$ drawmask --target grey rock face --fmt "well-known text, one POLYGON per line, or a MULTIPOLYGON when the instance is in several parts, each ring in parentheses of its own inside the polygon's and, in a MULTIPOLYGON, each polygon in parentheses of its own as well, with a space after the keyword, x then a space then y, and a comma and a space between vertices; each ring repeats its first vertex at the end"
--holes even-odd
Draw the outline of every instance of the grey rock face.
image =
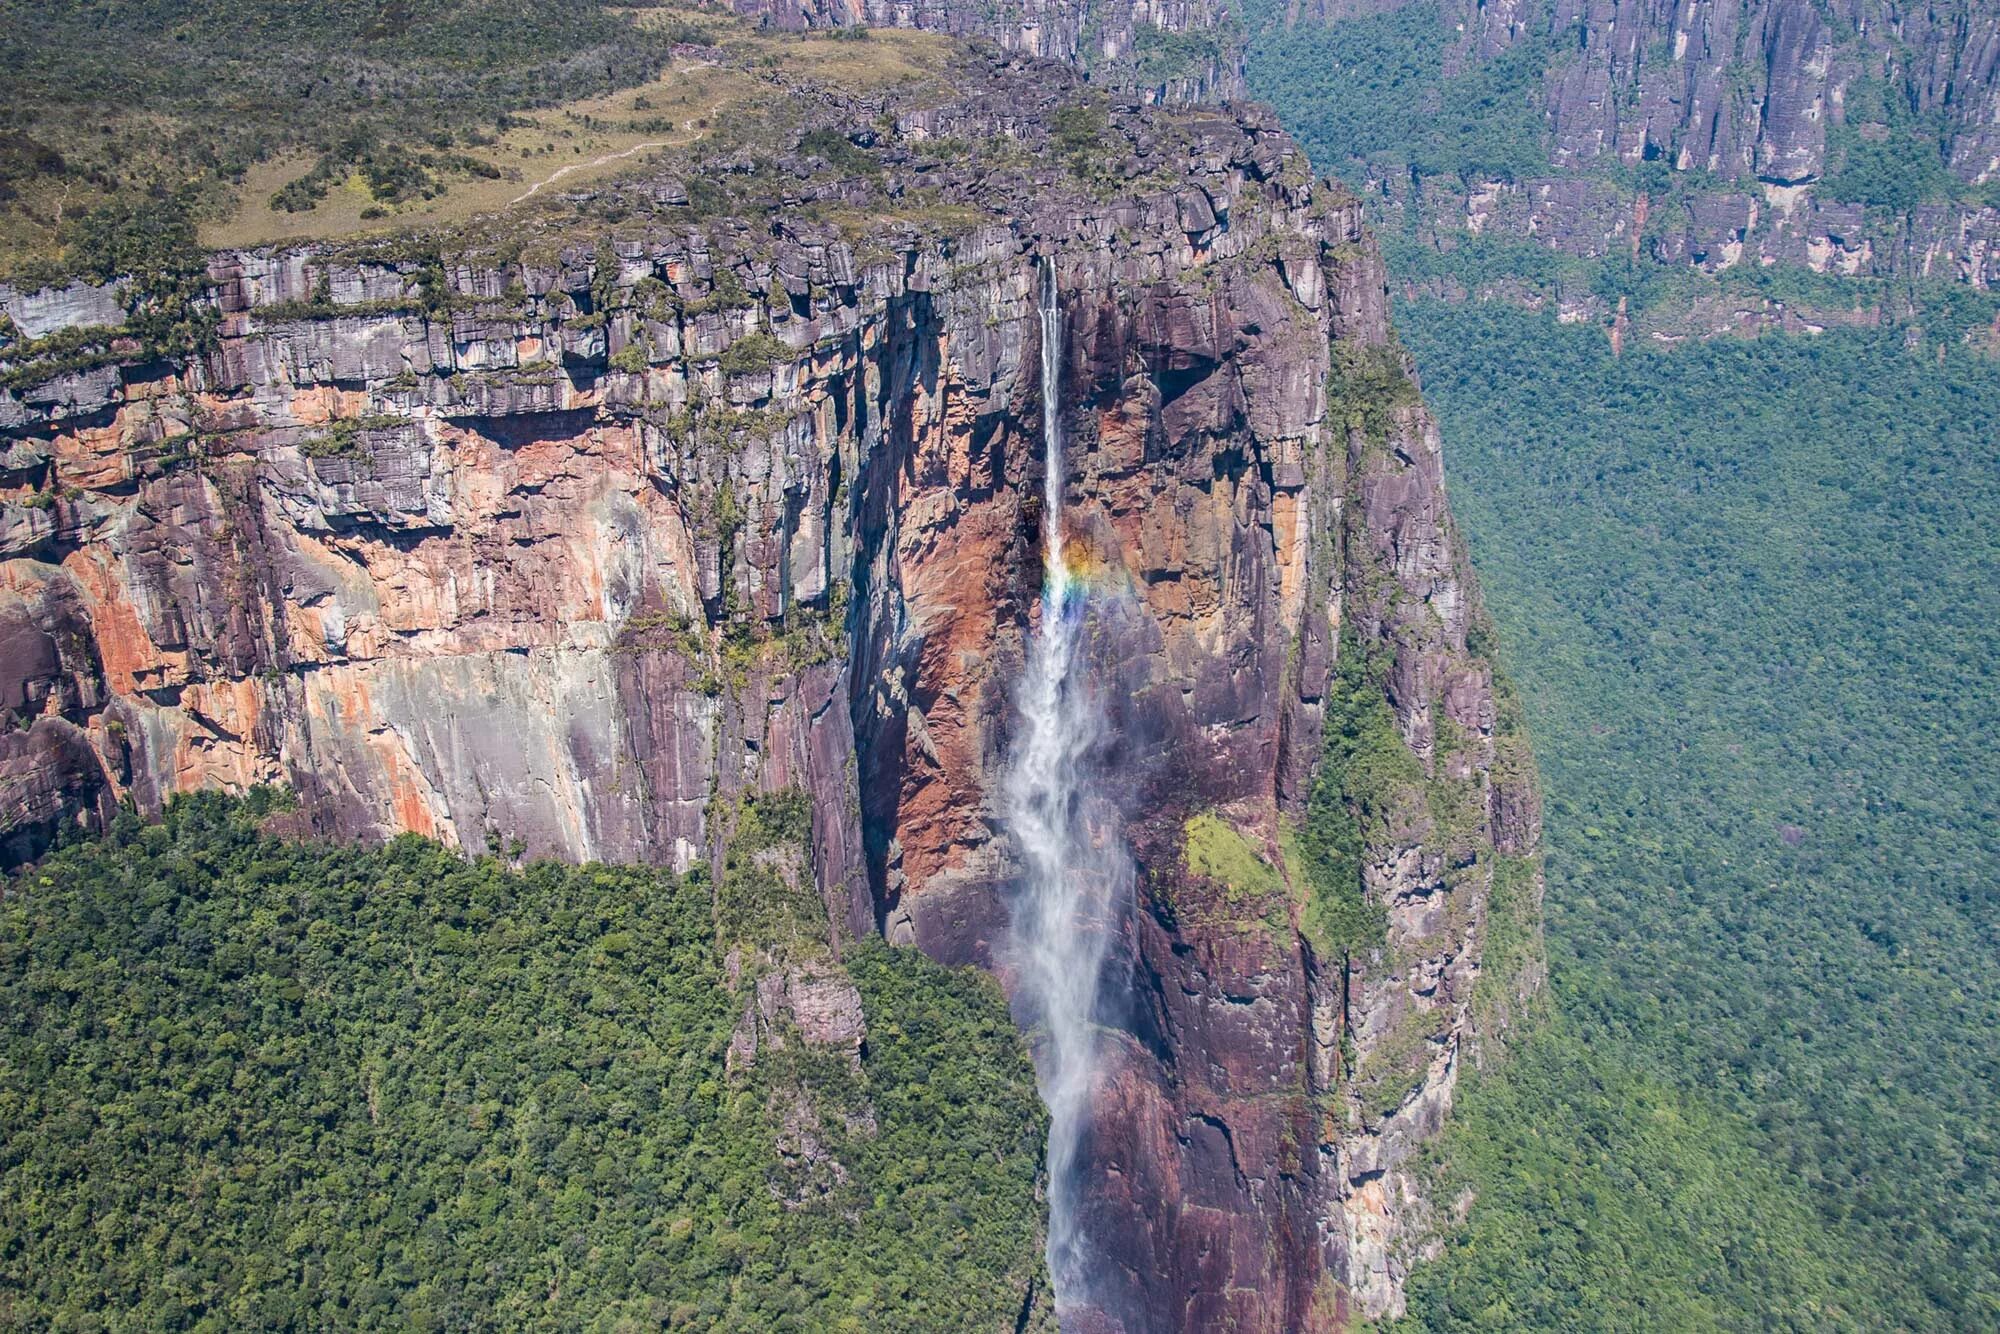
POLYGON ((115 284, 96 285, 79 281, 57 288, 23 291, 0 284, 0 307, 25 339, 39 339, 62 329, 76 327, 114 328, 125 325, 127 314, 115 284))
MULTIPOLYGON (((1888 133, 1859 109, 1859 89, 1878 87, 1941 137, 1947 171, 1968 187, 2000 180, 2000 13, 1951 11, 1887 0, 1843 0, 1830 6, 1806 0, 1562 0, 1543 18, 1529 7, 1448 0, 1441 16, 1449 69, 1491 59, 1532 36, 1553 38, 1540 85, 1548 133, 1550 173, 1523 180, 1385 179, 1377 183, 1389 208, 1417 214, 1420 232, 1447 250, 1468 234, 1529 240, 1568 254, 1600 258, 1625 252, 1714 272, 1740 264, 1798 264, 1835 276, 1947 278, 1984 288, 2000 282, 1994 256, 1995 210, 1979 202, 1936 203, 1900 215, 1826 198, 1830 136, 1837 127, 1861 137, 1888 133), (1611 182, 1606 172, 1661 161, 1685 173, 1672 204, 1611 182)), ((1351 0, 1309 0, 1294 13, 1294 22, 1336 22, 1402 5, 1351 0)))

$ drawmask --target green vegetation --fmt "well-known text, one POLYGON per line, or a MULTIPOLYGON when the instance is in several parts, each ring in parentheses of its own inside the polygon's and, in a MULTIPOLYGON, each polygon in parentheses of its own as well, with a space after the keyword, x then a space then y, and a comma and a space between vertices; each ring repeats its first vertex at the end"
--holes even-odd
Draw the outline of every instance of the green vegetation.
POLYGON ((1113 130, 1107 108, 1100 100, 1092 99, 1069 103, 1059 108, 1052 117, 1054 147, 1071 174, 1087 181, 1100 181, 1105 178, 1112 164, 1107 160, 1113 141, 1113 130))
POLYGON ((1856 79, 1847 86, 1842 120, 1827 128, 1828 170, 1819 192, 1826 198, 1863 203, 1903 213, 1922 203, 1949 201, 1960 186, 1947 168, 1942 145, 1947 141, 1942 117, 1919 117, 1895 88, 1878 79, 1856 79))
POLYGON ((1186 821, 1184 858, 1189 870, 1225 886, 1232 900, 1262 901, 1274 896, 1283 896, 1284 886, 1280 874, 1243 835, 1215 814, 1204 811, 1186 821))
MULTIPOLYGON (((1038 1268, 1041 1113, 1027 1056, 992 980, 871 941, 838 964, 859 991, 868 1031, 859 1059, 792 1039, 731 1072, 724 1057, 759 964, 752 952, 733 983, 706 875, 469 859, 410 835, 373 851, 281 841, 258 830, 283 803, 261 792, 239 805, 211 796, 181 799, 158 826, 123 815, 105 839, 67 847, 8 886, 0 907, 0 1324, 9 1328, 930 1330, 1004 1326, 1038 1268)), ((782 795, 752 804, 758 854, 801 836, 802 802, 782 795)))
POLYGON ((1315 163, 1360 185, 1368 175, 1462 176, 1468 179, 1513 178, 1548 174, 1541 80, 1559 36, 1526 38, 1490 62, 1469 61, 1448 76, 1445 66, 1457 36, 1444 22, 1439 6, 1430 0, 1329 25, 1305 21, 1286 27, 1285 7, 1270 0, 1253 0, 1248 12, 1251 37, 1246 54, 1257 94, 1270 99, 1315 163))
POLYGON ((300 448, 307 457, 324 458, 345 457, 366 458, 369 454, 364 435, 368 432, 394 429, 408 425, 408 419, 392 415, 371 415, 366 417, 341 419, 330 423, 325 431, 306 439, 300 448))
MULTIPOLYGON (((810 808, 804 793, 794 789, 782 793, 745 799, 735 811, 722 882, 717 888, 715 910, 718 930, 725 943, 749 943, 776 957, 812 957, 826 954, 827 916, 812 880, 810 862, 810 808)), ((711 809, 711 817, 724 814, 720 809, 711 809)))
POLYGON ((743 374, 766 370, 791 359, 794 355, 792 349, 781 340, 770 334, 758 332, 738 339, 724 349, 719 359, 719 367, 726 374, 743 374))
POLYGON ((1423 774, 1397 734, 1392 712, 1351 628, 1344 626, 1334 676, 1327 694, 1323 759, 1309 798, 1304 826, 1291 833, 1288 857, 1302 871, 1308 890, 1301 921, 1306 937, 1324 958, 1342 958, 1382 943, 1387 929, 1384 908, 1366 897, 1361 875, 1366 844, 1384 838, 1389 810, 1402 796, 1422 788, 1423 774))
POLYGON ((393 201, 435 189, 439 175, 482 170, 454 146, 480 144, 509 125, 508 112, 606 93, 651 79, 664 66, 675 34, 671 25, 645 25, 599 4, 548 0, 454 0, 424 7, 398 0, 327 0, 306 7, 277 0, 0 1, 0 197, 0 267, 36 255, 49 257, 64 223, 107 201, 208 211, 257 163, 287 150, 316 153, 319 163, 283 206, 303 208, 354 171, 376 199, 393 201))
MULTIPOLYGON (((852 174, 867 174, 878 169, 878 164, 873 154, 857 145, 845 134, 831 128, 820 128, 808 132, 801 137, 799 148, 801 153, 819 156, 837 171, 852 174)), ((838 30, 866 34, 865 27, 838 30)))
POLYGON ((1601 332, 1506 307, 1424 303, 1398 313, 1451 451, 1454 506, 1471 542, 1546 777, 1550 960, 1559 1014, 1516 1062, 1475 1083, 1455 1115, 1440 1160, 1446 1201, 1469 1185, 1478 1196, 1445 1259, 1412 1281, 1414 1327, 1632 1329, 1991 1328, 2000 1323, 1999 1059, 2000 837, 1991 755, 2000 741, 1993 663, 2000 660, 2000 470, 1989 428, 2000 416, 2000 365, 1949 342, 1908 349, 1899 330, 1610 351, 1601 332))
POLYGON ((1377 345, 1351 345, 1343 342, 1333 344, 1333 370, 1329 394, 1330 415, 1336 420, 1344 420, 1350 429, 1359 428, 1371 444, 1385 445, 1394 426, 1397 412, 1414 406, 1422 400, 1417 386, 1406 371, 1404 350, 1394 342, 1377 345))
MULTIPOLYGON (((271 207, 289 212, 309 211, 351 176, 357 176, 373 202, 393 204, 418 196, 429 198, 438 194, 441 177, 456 173, 498 180, 502 172, 488 161, 466 154, 443 151, 412 150, 396 143, 382 144, 372 126, 362 126, 351 132, 341 143, 322 153, 312 170, 282 187, 272 198, 271 207)), ((449 145, 449 134, 437 136, 449 145)))
POLYGON ((1804 1334, 1861 1324, 1874 1299, 1864 1287, 1871 1269, 1831 1254, 1817 1218, 1782 1172, 1761 1154, 1745 1123, 1611 1058, 1600 1056, 1576 1029, 1543 1030, 1511 1058, 1504 1077, 1474 1080, 1453 1111, 1452 1166, 1433 1185, 1444 1202, 1474 1190, 1468 1222, 1448 1229, 1446 1257, 1412 1272, 1410 1327, 1467 1334, 1492 1330, 1643 1331, 1790 1330, 1804 1334))
POLYGON ((1292 901, 1284 876, 1260 851, 1259 846, 1217 812, 1205 811, 1191 816, 1183 827, 1181 861, 1191 875, 1212 883, 1220 894, 1202 892, 1194 885, 1176 887, 1173 877, 1157 877, 1154 888, 1162 906, 1177 919, 1199 923, 1208 929, 1248 935, 1266 932, 1273 940, 1290 938, 1292 901))

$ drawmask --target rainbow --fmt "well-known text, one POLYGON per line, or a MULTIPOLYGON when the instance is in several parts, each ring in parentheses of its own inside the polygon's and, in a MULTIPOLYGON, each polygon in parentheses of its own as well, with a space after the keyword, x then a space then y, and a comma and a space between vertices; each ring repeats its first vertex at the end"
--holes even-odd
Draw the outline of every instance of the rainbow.
POLYGON ((1122 562, 1109 559, 1094 546, 1073 535, 1067 535, 1054 553, 1055 557, 1044 569, 1043 594, 1046 603, 1062 610, 1065 615, 1074 614, 1095 596, 1121 594, 1129 589, 1130 577, 1122 562))

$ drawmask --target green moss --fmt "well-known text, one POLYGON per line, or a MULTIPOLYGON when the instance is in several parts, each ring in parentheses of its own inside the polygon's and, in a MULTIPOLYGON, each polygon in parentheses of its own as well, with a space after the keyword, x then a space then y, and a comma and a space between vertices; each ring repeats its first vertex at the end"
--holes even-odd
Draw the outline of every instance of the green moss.
POLYGON ((1292 902, 1284 875, 1258 850, 1257 845, 1216 813, 1204 812, 1188 818, 1183 829, 1182 864, 1188 874, 1216 885, 1220 895, 1194 890, 1184 893, 1171 888, 1173 876, 1155 878, 1156 890, 1173 916, 1210 928, 1241 933, 1261 931, 1280 941, 1290 939, 1292 902))
POLYGON ((1204 812, 1190 818, 1185 825, 1184 859, 1189 869, 1224 886, 1230 901, 1261 900, 1283 892, 1283 881, 1278 872, 1251 844, 1244 836, 1213 813, 1204 812))

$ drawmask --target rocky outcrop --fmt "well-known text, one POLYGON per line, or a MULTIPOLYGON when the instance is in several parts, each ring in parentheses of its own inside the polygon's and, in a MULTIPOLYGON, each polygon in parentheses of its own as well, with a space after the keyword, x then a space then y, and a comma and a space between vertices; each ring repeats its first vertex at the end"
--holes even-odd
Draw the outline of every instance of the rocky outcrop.
MULTIPOLYGON (((2000 213, 1983 187, 2000 179, 2000 16, 1877 0, 1706 0, 1684 5, 1645 0, 1564 0, 1550 9, 1449 0, 1441 7, 1439 37, 1451 46, 1444 69, 1458 73, 1508 53, 1530 55, 1538 67, 1550 170, 1546 175, 1482 180, 1384 174, 1378 184, 1390 208, 1414 212, 1433 243, 1450 250, 1469 234, 1528 241, 1576 256, 1643 254, 1659 262, 1716 272, 1738 265, 1794 264, 1837 276, 1948 278, 1984 288, 2000 283, 2000 213), (1893 141, 1908 172, 1909 199, 1885 197, 1867 209, 1857 181, 1832 189, 1828 179, 1853 152, 1893 141), (1937 148, 1943 153, 1929 177, 1913 164, 1937 148)), ((1293 21, 1337 23, 1404 4, 1311 0, 1289 11, 1293 21)))
MULTIPOLYGON (((1104 103, 1064 67, 963 54, 941 102, 785 88, 805 112, 786 142, 569 197, 561 211, 465 237, 217 254, 209 267, 222 324, 215 345, 187 363, 110 355, 50 393, 18 349, 3 394, 14 556, 0 567, 0 689, 17 725, 0 760, 0 815, 17 857, 127 796, 148 809, 191 787, 287 783, 315 831, 371 839, 410 829, 473 849, 715 867, 720 923, 760 884, 811 885, 820 902, 767 951, 730 1049, 737 1066, 798 1040, 850 1054, 860 1037, 850 990, 815 962, 868 932, 1008 975, 1004 928, 1016 861, 996 801, 1040 568, 1039 264, 1054 264, 1066 333, 1060 404, 1070 440, 1066 519, 1097 591, 1089 662, 1106 706, 1138 895, 1120 919, 1084 1194, 1103 1274, 1071 1314, 1081 1328, 1304 1330, 1395 1310, 1426 1216, 1409 1155, 1441 1123, 1463 1062, 1482 1058, 1534 981, 1534 779, 1476 642, 1487 630, 1445 499, 1437 434, 1387 326, 1385 278, 1353 196, 1319 183, 1265 113, 1104 103), (1353 874, 1382 925, 1375 937, 1334 938, 1297 843, 1320 804, 1322 739, 1334 677, 1359 661, 1396 758, 1353 874), (806 814, 809 867, 747 850, 736 833, 760 794, 797 794, 806 814), (803 145, 831 128, 868 162, 836 169, 803 145), (1191 852, 1192 828, 1218 831, 1244 876, 1191 852), (699 212, 677 181, 713 181, 721 202, 699 212)), ((810 1116, 787 1123, 800 1162, 817 1163, 810 1116)))
POLYGON ((733 11, 787 30, 823 30, 858 26, 914 28, 993 41, 1008 51, 1076 64, 1108 86, 1137 90, 1151 100, 1187 103, 1242 96, 1241 52, 1228 0, 1037 0, 1003 6, 961 0, 729 0, 733 11))
MULTIPOLYGON (((1569 168, 1611 158, 1628 165, 1663 157, 1679 167, 1785 186, 1817 181, 1826 171, 1827 125, 1841 122, 1846 92, 1857 80, 1887 79, 1907 94, 1913 114, 1935 118, 1946 135, 1950 165, 1967 183, 1984 183, 2000 171, 2000 16, 1954 12, 1892 0, 1700 0, 1672 5, 1650 0, 1563 0, 1550 9, 1446 0, 1441 17, 1467 59, 1484 61, 1527 41, 1556 35, 1544 80, 1552 164, 1569 168)), ((1295 16, 1328 23, 1404 7, 1405 0, 1357 6, 1345 0, 1306 0, 1295 16)))

